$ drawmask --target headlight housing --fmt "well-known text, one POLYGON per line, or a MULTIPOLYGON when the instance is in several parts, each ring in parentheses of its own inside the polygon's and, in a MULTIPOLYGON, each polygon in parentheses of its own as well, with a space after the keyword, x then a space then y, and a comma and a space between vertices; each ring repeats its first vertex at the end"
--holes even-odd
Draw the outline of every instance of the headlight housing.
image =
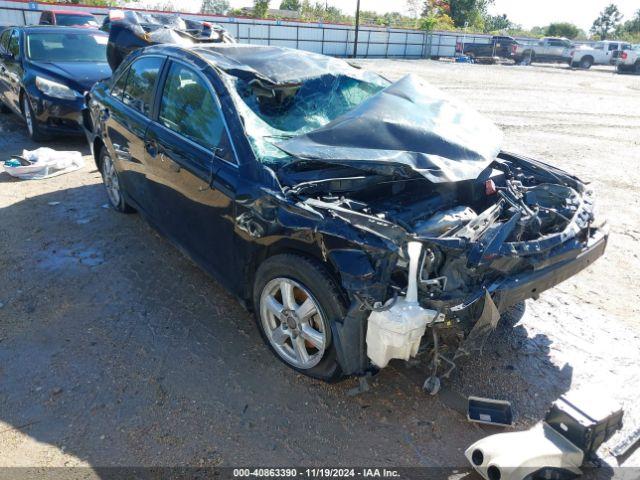
POLYGON ((48 96, 66 100, 74 100, 81 97, 80 93, 73 90, 67 86, 57 82, 41 77, 37 76, 35 80, 36 87, 43 93, 48 96))

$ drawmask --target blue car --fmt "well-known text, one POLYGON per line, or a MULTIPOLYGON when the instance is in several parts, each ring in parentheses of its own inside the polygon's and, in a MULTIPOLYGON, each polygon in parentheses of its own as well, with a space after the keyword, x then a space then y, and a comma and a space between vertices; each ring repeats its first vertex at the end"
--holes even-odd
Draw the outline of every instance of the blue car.
POLYGON ((108 35, 97 30, 69 27, 27 26, 6 28, 0 32, 0 109, 3 113, 14 112, 24 118, 31 138, 35 141, 43 141, 55 134, 82 134, 82 113, 84 106, 84 94, 98 81, 109 77, 112 73, 106 58, 108 35))
MULTIPOLYGON (((86 132, 112 208, 121 212, 138 212, 198 264, 217 278, 256 314, 257 325, 270 349, 286 364, 311 377, 332 381, 349 374, 362 375, 386 366, 390 359, 408 359, 419 351, 419 342, 433 346, 433 372, 442 360, 437 346, 447 342, 453 351, 473 353, 496 324, 500 312, 555 285, 582 270, 603 254, 607 240, 606 224, 595 214, 593 193, 582 181, 554 167, 501 150, 502 134, 491 121, 412 74, 394 82, 335 58, 282 47, 218 43, 192 46, 160 45, 139 49, 125 58, 109 80, 97 83, 87 97, 86 132)), ((172 288, 180 292, 179 278, 172 288)))

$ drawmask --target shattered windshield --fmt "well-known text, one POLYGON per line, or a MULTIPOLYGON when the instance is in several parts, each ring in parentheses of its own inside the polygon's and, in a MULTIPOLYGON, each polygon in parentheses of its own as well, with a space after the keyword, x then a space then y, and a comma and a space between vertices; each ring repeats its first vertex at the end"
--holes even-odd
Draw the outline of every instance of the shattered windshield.
POLYGON ((240 113, 244 119, 247 132, 257 157, 263 162, 281 164, 288 162, 291 158, 288 154, 277 148, 274 144, 285 139, 297 136, 320 128, 339 116, 353 109, 364 101, 388 86, 389 82, 380 77, 355 78, 344 75, 327 75, 310 79, 298 85, 293 85, 274 87, 265 85, 257 79, 247 81, 236 77, 228 77, 233 84, 232 95, 240 113))

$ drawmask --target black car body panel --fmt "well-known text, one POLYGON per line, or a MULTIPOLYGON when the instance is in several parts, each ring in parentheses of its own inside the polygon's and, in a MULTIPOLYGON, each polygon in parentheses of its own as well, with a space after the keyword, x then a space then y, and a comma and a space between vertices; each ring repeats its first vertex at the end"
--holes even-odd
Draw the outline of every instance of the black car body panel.
MULTIPOLYGON (((455 132, 456 114, 449 115, 451 126, 439 122, 397 127, 409 108, 389 113, 387 138, 382 134, 371 139, 372 159, 346 154, 354 141, 364 150, 367 140, 352 132, 381 131, 385 111, 364 99, 356 116, 346 113, 345 132, 339 132, 340 117, 327 120, 319 129, 298 135, 275 134, 267 149, 261 149, 257 131, 268 140, 272 131, 258 117, 295 108, 297 95, 307 82, 328 77, 328 82, 313 84, 336 94, 342 84, 351 88, 371 81, 370 100, 387 88, 410 103, 416 96, 414 79, 395 84, 342 63, 334 70, 325 68, 339 60, 277 47, 221 46, 185 48, 160 45, 135 52, 124 61, 110 81, 98 83, 90 93, 87 135, 98 164, 100 149, 106 148, 126 186, 127 200, 154 225, 248 305, 252 294, 254 274, 261 262, 275 254, 295 252, 321 261, 342 287, 351 304, 346 317, 331 327, 342 372, 361 375, 371 367, 364 348, 367 319, 374 305, 384 303, 407 286, 407 241, 420 241, 424 246, 421 270, 420 305, 437 310, 448 319, 446 327, 465 335, 474 327, 489 297, 502 312, 515 302, 533 297, 582 269, 603 254, 607 236, 606 226, 595 217, 592 194, 582 181, 558 169, 517 155, 499 152, 497 137, 473 139, 473 132, 455 132), (218 145, 206 149, 163 126, 158 113, 168 69, 181 64, 209 83, 223 119, 224 132, 218 145), (112 94, 120 76, 139 60, 154 57, 161 59, 150 113, 143 116, 112 94), (438 175, 438 164, 426 176, 421 165, 378 155, 380 143, 388 150, 389 144, 401 156, 415 150, 429 150, 444 165, 458 165, 454 175, 438 175), (316 140, 318 145, 330 146, 337 155, 306 155, 308 150, 296 147, 296 141, 310 142, 316 140), (411 130, 415 145, 400 146, 400 138, 411 130), (288 157, 285 149, 308 158, 288 157), (419 145, 420 139, 437 145, 419 145), (279 57, 280 63, 264 62, 279 57)), ((434 114, 456 110, 443 96, 434 94, 434 114)), ((482 135, 497 132, 473 115, 482 135)), ((463 130, 474 123, 459 122, 463 130)), ((322 109, 311 92, 312 104, 322 109)), ((286 117, 295 124, 300 118, 286 117)))
POLYGON ((14 32, 19 42, 17 53, 10 54, 0 46, 0 100, 17 114, 22 116, 21 98, 26 93, 42 130, 58 133, 82 133, 82 113, 85 109, 84 94, 98 81, 111 77, 111 71, 106 63, 86 62, 63 62, 55 63, 44 61, 35 61, 29 58, 26 51, 26 36, 32 32, 51 33, 68 32, 76 35, 92 35, 106 38, 105 34, 96 30, 70 27, 31 26, 33 27, 10 27, 5 31, 14 32), (75 99, 65 99, 52 97, 42 92, 36 85, 37 76, 66 86, 76 93, 75 99))

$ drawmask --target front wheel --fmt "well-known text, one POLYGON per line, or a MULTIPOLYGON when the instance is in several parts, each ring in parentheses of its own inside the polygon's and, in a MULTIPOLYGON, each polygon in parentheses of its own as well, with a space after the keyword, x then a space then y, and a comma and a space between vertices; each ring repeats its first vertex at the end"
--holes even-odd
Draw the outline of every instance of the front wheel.
POLYGON ((36 118, 35 114, 28 96, 25 91, 22 96, 22 109, 24 118, 30 138, 36 142, 41 142, 49 139, 49 135, 44 132, 36 118))
POLYGON ((110 205, 117 211, 123 213, 130 213, 134 212, 134 209, 126 203, 118 175, 112 160, 106 148, 103 147, 100 154, 100 170, 109 201, 110 205))
POLYGON ((337 354, 332 335, 331 326, 334 322, 342 320, 346 314, 344 295, 334 280, 320 262, 297 254, 280 254, 272 257, 263 262, 256 273, 253 298, 257 324, 266 343, 279 359, 294 369, 308 376, 330 382, 339 380, 343 375, 337 360, 337 354))

